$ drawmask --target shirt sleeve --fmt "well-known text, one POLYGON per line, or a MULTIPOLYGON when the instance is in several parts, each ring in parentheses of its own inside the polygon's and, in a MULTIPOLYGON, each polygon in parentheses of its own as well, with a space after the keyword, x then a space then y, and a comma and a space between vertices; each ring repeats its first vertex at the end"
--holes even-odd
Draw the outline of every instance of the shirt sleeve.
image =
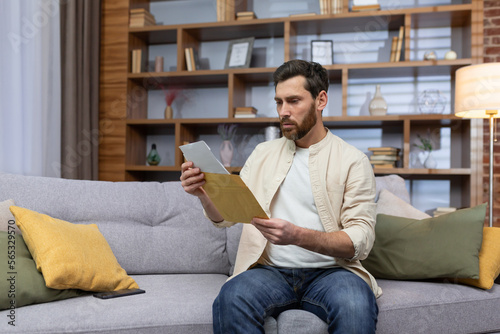
POLYGON ((375 180, 372 168, 367 157, 365 156, 351 166, 347 180, 344 195, 344 201, 341 212, 341 223, 344 231, 350 238, 354 246, 355 252, 353 258, 347 260, 349 261, 366 259, 371 250, 375 239, 375 217, 376 205, 374 201, 375 195, 375 180))

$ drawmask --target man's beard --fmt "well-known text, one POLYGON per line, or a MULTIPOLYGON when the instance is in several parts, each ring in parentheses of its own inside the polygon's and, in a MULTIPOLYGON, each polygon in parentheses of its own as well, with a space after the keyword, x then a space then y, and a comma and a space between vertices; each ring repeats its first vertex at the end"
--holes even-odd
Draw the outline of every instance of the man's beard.
POLYGON ((317 122, 317 117, 314 103, 312 103, 309 111, 303 121, 300 125, 296 122, 291 120, 287 117, 280 119, 280 124, 281 130, 284 136, 288 139, 296 141, 302 138, 309 133, 309 132, 317 122), (289 129, 283 129, 283 123, 292 124, 296 127, 289 129))

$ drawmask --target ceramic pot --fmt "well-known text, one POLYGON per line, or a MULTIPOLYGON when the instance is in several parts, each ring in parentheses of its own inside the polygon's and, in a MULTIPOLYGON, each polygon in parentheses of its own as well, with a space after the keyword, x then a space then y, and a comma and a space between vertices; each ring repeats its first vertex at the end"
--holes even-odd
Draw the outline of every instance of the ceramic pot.
POLYGON ((147 157, 147 163, 152 166, 155 166, 159 164, 161 160, 161 158, 156 148, 156 144, 152 144, 151 150, 150 151, 147 157))
POLYGON ((433 169, 437 167, 437 163, 433 156, 431 151, 430 150, 425 161, 424 162, 424 167, 429 169, 433 169))
POLYGON ((171 106, 167 106, 165 109, 165 119, 172 119, 173 117, 173 108, 171 106))
POLYGON ((380 89, 380 85, 377 85, 375 94, 373 98, 370 102, 369 105, 369 109, 370 115, 375 116, 379 116, 388 114, 387 113, 387 104, 381 93, 380 89))
POLYGON ((220 150, 220 156, 222 164, 226 167, 230 167, 233 156, 233 152, 234 150, 232 142, 229 140, 225 140, 221 143, 220 150))

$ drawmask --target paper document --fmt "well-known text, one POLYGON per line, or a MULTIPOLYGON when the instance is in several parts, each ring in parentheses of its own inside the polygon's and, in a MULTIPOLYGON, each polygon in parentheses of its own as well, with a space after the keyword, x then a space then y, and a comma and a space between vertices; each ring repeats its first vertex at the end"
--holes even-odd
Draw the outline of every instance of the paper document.
POLYGON ((227 221, 243 223, 249 223, 253 217, 263 218, 267 219, 268 217, 250 190, 239 176, 230 174, 216 158, 204 141, 181 146, 180 147, 186 159, 193 162, 196 167, 199 167, 204 174, 206 183, 203 188, 222 216, 227 221))
POLYGON ((225 168, 216 158, 212 152, 207 144, 203 141, 198 141, 190 144, 179 146, 185 157, 188 161, 192 161, 194 164, 194 166, 200 168, 202 172, 207 173, 230 174, 225 168))

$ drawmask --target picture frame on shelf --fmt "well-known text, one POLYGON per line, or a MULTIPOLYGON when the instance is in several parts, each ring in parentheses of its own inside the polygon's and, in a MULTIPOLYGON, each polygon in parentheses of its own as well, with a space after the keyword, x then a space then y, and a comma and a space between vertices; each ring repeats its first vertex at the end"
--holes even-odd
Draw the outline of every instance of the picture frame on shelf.
POLYGON ((255 37, 251 37, 249 38, 245 38, 233 40, 229 42, 225 64, 225 69, 234 68, 246 68, 250 67, 251 58, 255 37))
POLYGON ((333 40, 311 40, 311 61, 316 62, 322 65, 333 65, 333 40))

